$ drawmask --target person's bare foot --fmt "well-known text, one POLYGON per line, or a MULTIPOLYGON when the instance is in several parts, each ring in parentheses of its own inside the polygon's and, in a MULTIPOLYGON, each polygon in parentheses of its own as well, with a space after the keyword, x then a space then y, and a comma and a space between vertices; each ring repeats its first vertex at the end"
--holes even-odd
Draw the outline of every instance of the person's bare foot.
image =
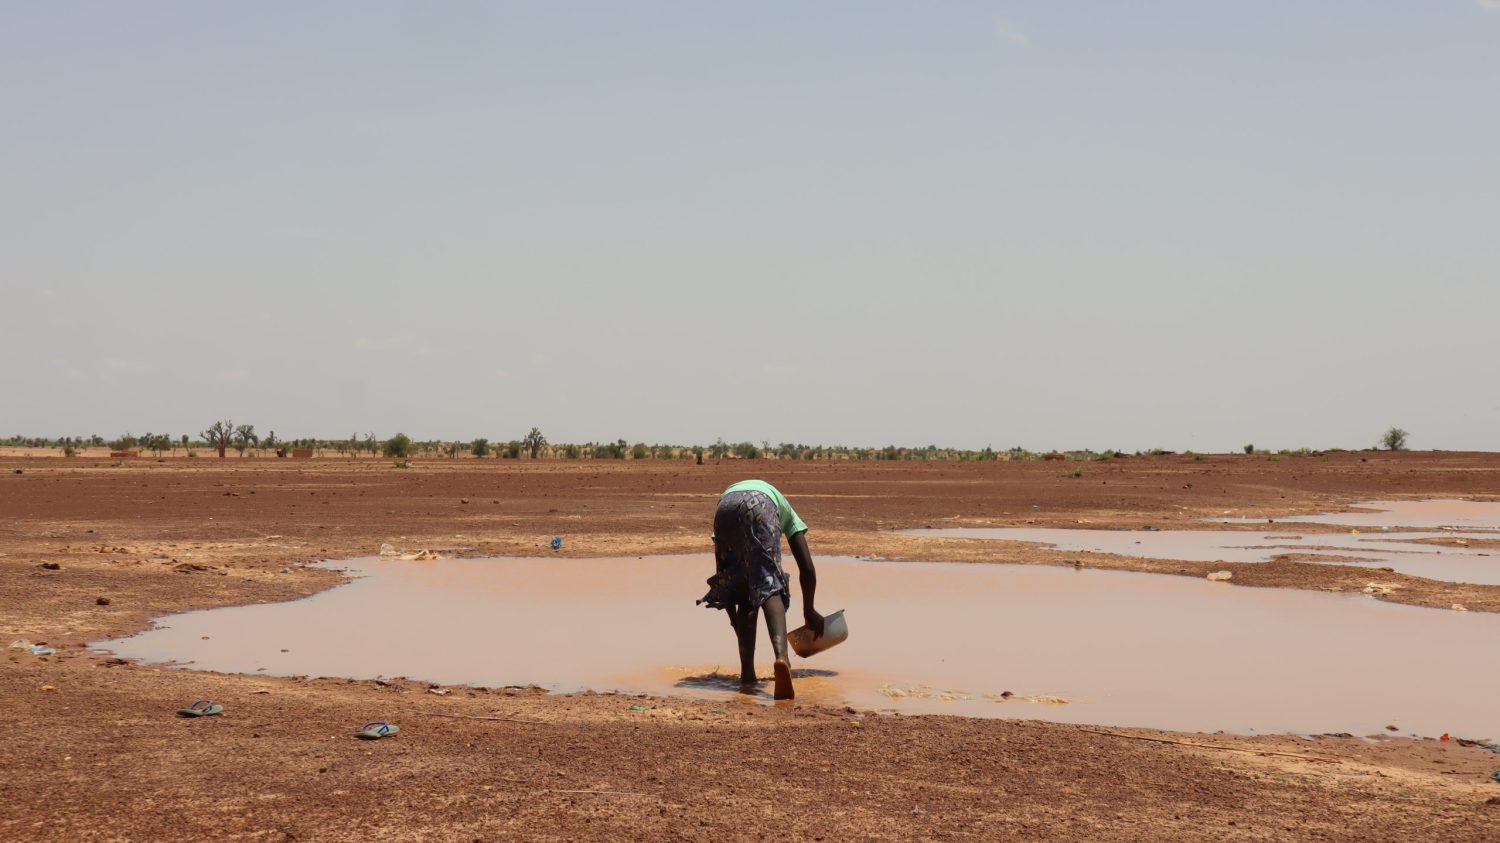
POLYGON ((795 698, 789 662, 783 659, 777 659, 774 663, 774 700, 790 700, 795 698))

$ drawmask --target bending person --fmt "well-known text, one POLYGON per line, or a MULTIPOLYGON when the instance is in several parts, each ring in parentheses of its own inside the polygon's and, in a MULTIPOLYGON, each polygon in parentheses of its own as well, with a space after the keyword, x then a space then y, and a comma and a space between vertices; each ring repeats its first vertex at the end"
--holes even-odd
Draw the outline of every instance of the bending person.
POLYGON ((742 687, 753 687, 757 681, 754 665, 756 616, 763 612, 774 655, 774 699, 794 699, 788 654, 786 614, 790 606, 789 579, 781 564, 781 538, 785 535, 798 567, 804 621, 819 637, 824 633, 824 618, 815 610, 816 572, 804 535, 808 529, 779 490, 763 480, 746 480, 731 485, 720 498, 714 518, 715 574, 708 579, 709 591, 698 603, 726 611, 737 638, 740 656, 742 687))

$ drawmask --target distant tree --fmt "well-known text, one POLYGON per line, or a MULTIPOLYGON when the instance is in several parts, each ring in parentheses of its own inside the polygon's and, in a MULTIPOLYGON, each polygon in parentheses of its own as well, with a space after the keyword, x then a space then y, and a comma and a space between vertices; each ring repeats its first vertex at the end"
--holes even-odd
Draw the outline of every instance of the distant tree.
POLYGON ((383 452, 385 457, 400 458, 408 458, 413 450, 412 441, 406 434, 399 432, 383 443, 383 452))
POLYGON ((716 440, 713 446, 711 446, 710 451, 712 458, 716 460, 720 460, 725 456, 729 449, 729 447, 721 437, 716 440))
MULTIPOLYGON (((364 435, 363 446, 370 454, 373 457, 380 448, 378 441, 374 433, 372 432, 364 435)), ((410 446, 410 441, 408 438, 407 443, 408 450, 410 446)))
POLYGON ((470 451, 473 456, 481 458, 488 456, 490 452, 489 442, 487 438, 476 438, 471 444, 470 451))
POLYGON ((1255 450, 1255 446, 1252 444, 1245 444, 1243 448, 1244 453, 1248 455, 1254 454, 1255 450))
POLYGON ((1381 439, 1381 445, 1388 450, 1395 451, 1405 450, 1407 446, 1408 432, 1398 427, 1393 426, 1385 433, 1381 439))
POLYGON ((648 447, 643 443, 636 443, 631 449, 631 458, 635 460, 644 460, 648 455, 648 447))
POLYGON ((253 425, 240 425, 234 430, 232 439, 234 447, 242 458, 246 450, 258 443, 258 436, 255 434, 253 425))
POLYGON ((134 449, 139 444, 139 439, 132 434, 128 432, 110 444, 113 450, 126 451, 134 449))
POLYGON ((752 443, 748 441, 738 443, 734 446, 733 451, 735 455, 743 459, 758 459, 761 455, 761 450, 752 443))
POLYGON ((534 426, 523 439, 522 443, 528 454, 530 459, 537 459, 543 448, 547 446, 547 440, 538 428, 534 426))
POLYGON ((278 443, 278 440, 274 430, 271 430, 264 439, 260 443, 263 448, 268 449, 275 450, 278 443))
POLYGON ((166 434, 150 434, 142 438, 141 444, 149 450, 158 455, 172 449, 174 445, 172 438, 166 434))
POLYGON ((210 427, 200 434, 208 446, 216 450, 221 459, 226 456, 226 451, 233 443, 235 428, 231 420, 217 421, 210 427))

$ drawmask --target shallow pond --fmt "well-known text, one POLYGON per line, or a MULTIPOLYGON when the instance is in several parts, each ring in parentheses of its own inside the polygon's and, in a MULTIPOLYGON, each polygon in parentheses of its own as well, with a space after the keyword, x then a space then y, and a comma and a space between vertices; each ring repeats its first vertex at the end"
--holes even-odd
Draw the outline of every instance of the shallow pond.
MULTIPOLYGON (((1488 668, 1491 642, 1500 639, 1500 615, 1414 608, 1361 597, 1291 590, 1238 588, 1191 578, 1053 567, 875 562, 825 557, 818 561, 822 610, 847 609, 849 641, 809 660, 795 660, 799 700, 910 713, 944 713, 1207 731, 1376 734, 1392 723, 1404 733, 1494 736, 1500 676, 1488 668)), ((593 689, 713 697, 727 702, 756 700, 731 690, 737 662, 734 639, 724 614, 693 605, 713 564, 708 555, 618 559, 356 560, 339 564, 357 577, 347 584, 298 601, 191 612, 164 618, 153 631, 98 645, 125 657, 230 672, 363 678, 401 676, 447 684, 536 684, 558 691, 593 689)), ((761 634, 762 673, 768 672, 769 649, 761 634)))
MULTIPOLYGON (((1500 531, 1500 502, 1445 499, 1360 502, 1351 506, 1359 511, 1299 516, 1287 516, 1274 519, 1275 523, 1312 523, 1341 525, 1354 527, 1397 528, 1451 528, 1469 530, 1500 531)), ((1225 523, 1262 523, 1262 519, 1227 518, 1219 519, 1225 523)))
POLYGON ((1272 519, 1216 519, 1225 523, 1250 523, 1267 525, 1264 531, 1209 530, 1124 530, 1045 528, 959 528, 902 531, 915 536, 1032 542, 1069 552, 1100 552, 1133 557, 1212 562, 1265 562, 1285 553, 1327 557, 1328 561, 1374 568, 1389 567, 1406 574, 1451 582, 1500 585, 1500 550, 1479 544, 1471 548, 1456 542, 1493 540, 1500 536, 1482 529, 1482 525, 1500 523, 1500 504, 1462 501, 1421 501, 1417 502, 1372 502, 1361 507, 1391 507, 1377 512, 1342 513, 1272 519), (1312 523, 1351 526, 1351 531, 1298 533, 1294 525, 1312 523), (1456 526, 1449 530, 1410 530, 1397 527, 1435 527, 1456 526))

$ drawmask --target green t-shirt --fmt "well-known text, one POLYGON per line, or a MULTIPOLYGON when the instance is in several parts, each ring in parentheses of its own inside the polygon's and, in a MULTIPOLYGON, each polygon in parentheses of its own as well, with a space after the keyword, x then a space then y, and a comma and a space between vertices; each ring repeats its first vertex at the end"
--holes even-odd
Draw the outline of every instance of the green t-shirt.
POLYGON ((777 507, 783 535, 789 538, 798 533, 807 531, 808 527, 800 518, 782 493, 770 484, 762 480, 750 479, 733 484, 725 490, 724 494, 742 491, 756 491, 764 493, 774 501, 777 507))

